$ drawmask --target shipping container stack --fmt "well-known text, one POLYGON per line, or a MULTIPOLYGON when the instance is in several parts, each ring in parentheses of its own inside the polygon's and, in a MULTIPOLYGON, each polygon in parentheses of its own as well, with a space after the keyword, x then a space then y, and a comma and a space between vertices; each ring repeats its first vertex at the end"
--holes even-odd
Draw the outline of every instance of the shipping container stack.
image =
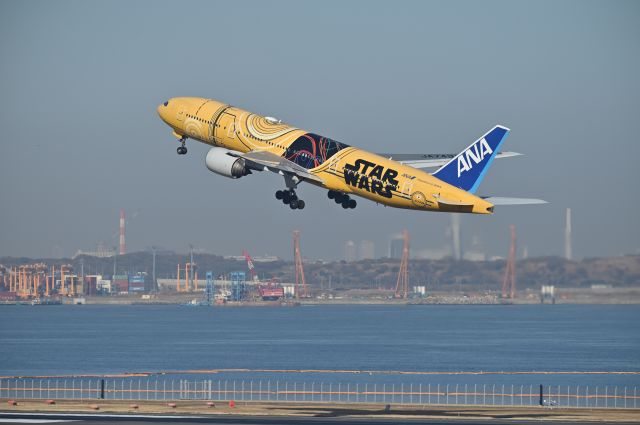
POLYGON ((17 300, 17 296, 16 292, 0 292, 0 302, 13 302, 17 300))
POLYGON ((129 292, 129 279, 128 275, 114 275, 112 281, 112 292, 121 294, 125 294, 129 292))
POLYGON ((88 296, 93 296, 97 295, 97 283, 98 279, 101 279, 101 276, 95 275, 89 275, 84 277, 84 294, 88 296))
POLYGON ((131 276, 129 279, 129 285, 128 289, 130 293, 144 293, 145 291, 145 276, 143 275, 134 275, 136 276, 131 276))

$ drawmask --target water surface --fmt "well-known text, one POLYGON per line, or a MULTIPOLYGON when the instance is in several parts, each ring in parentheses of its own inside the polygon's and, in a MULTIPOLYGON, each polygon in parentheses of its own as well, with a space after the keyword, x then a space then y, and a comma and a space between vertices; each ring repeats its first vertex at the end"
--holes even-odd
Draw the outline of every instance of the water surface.
MULTIPOLYGON (((218 308, 171 306, 85 306, 0 306, 0 375, 102 374, 141 371, 242 368, 257 369, 329 369, 399 371, 619 371, 640 370, 640 306, 594 305, 458 306, 309 306, 283 308, 263 307, 218 308)), ((460 382, 573 384, 577 383, 638 385, 638 375, 552 375, 548 376, 514 375, 451 376, 445 375, 414 377, 404 375, 401 380, 416 382, 460 382)), ((294 379, 393 381, 400 378, 381 375, 338 375, 314 374, 294 379)), ((241 376, 265 378, 279 375, 250 373, 241 376)))

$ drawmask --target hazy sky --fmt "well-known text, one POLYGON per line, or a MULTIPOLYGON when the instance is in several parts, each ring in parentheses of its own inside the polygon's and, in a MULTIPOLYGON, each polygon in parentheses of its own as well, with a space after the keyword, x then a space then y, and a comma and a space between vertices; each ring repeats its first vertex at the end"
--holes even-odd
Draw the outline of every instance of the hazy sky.
POLYGON ((407 227, 415 249, 443 247, 449 215, 390 209, 360 199, 357 210, 343 210, 326 198, 326 191, 305 184, 298 192, 307 203, 305 211, 292 211, 273 197, 284 185, 282 177, 261 172, 235 181, 208 172, 203 163, 207 146, 190 141, 188 156, 176 156, 176 141, 154 109, 170 96, 198 96, 214 98, 371 151, 420 152, 458 152, 498 122, 513 129, 504 149, 526 153, 523 157, 496 161, 480 187, 479 194, 545 198, 550 205, 496 208, 494 216, 462 216, 465 245, 475 236, 489 255, 507 255, 509 223, 517 224, 520 247, 527 246, 530 256, 562 254, 564 208, 573 207, 574 252, 577 257, 639 253, 639 174, 636 162, 640 155, 640 1, 371 2, 51 1, 0 1, 0 127, 3 131, 0 146, 0 255, 50 256, 94 249, 98 240, 115 246, 119 209, 128 211, 128 250, 138 250, 154 244, 184 252, 189 244, 221 254, 239 254, 244 247, 255 255, 270 253, 290 258, 292 229, 301 229, 303 255, 318 258, 342 258, 345 239, 375 241, 377 255, 386 253, 388 236, 407 227))

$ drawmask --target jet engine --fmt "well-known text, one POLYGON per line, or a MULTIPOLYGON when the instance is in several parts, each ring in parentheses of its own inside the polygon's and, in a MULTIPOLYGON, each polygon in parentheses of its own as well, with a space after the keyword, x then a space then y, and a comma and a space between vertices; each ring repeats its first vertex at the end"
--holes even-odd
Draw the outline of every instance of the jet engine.
POLYGON ((238 178, 250 174, 251 172, 247 167, 244 159, 230 155, 233 151, 218 147, 213 147, 207 153, 205 161, 206 167, 211 171, 217 174, 230 178, 238 178))

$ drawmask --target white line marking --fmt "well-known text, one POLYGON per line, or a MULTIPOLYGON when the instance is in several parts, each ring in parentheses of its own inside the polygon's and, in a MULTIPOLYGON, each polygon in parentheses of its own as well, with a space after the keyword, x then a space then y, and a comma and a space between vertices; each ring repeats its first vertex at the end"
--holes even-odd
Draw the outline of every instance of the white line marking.
POLYGON ((4 418, 0 418, 0 423, 29 423, 34 424, 51 423, 70 422, 74 422, 77 420, 59 420, 37 419, 22 419, 4 418))
MULTIPOLYGON (((187 415, 153 415, 131 414, 101 414, 88 412, 86 413, 66 413, 62 412, 56 413, 12 412, 0 412, 0 415, 5 416, 30 416, 34 415, 43 416, 70 417, 69 418, 77 417, 106 418, 151 418, 174 419, 180 419, 207 418, 203 416, 187 415)), ((38 418, 33 420, 39 420, 38 418)))

